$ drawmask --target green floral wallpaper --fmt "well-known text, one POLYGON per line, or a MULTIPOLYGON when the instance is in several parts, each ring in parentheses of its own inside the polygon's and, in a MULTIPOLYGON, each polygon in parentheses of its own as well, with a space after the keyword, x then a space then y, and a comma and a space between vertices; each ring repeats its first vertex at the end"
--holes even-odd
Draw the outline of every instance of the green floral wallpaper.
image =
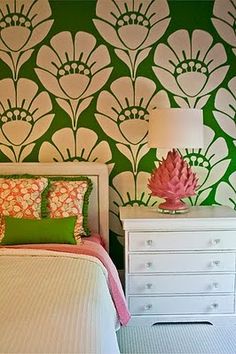
POLYGON ((190 205, 228 205, 236 210, 236 126, 235 122, 236 98, 236 0, 217 0, 213 1, 149 0, 0 0, 0 161, 98 161, 108 164, 110 172, 110 228, 111 256, 120 269, 123 265, 123 234, 117 207, 129 204, 154 205, 158 200, 150 195, 146 184, 150 174, 165 152, 147 148, 148 111, 154 107, 187 107, 204 109, 204 149, 180 150, 199 177, 199 187, 197 195, 187 200, 190 205))

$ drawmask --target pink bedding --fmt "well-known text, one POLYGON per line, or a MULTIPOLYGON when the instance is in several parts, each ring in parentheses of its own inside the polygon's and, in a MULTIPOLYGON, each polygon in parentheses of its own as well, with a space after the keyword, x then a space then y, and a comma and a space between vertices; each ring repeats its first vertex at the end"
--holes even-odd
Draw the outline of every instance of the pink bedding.
POLYGON ((130 315, 124 295, 116 267, 101 243, 101 239, 98 235, 94 235, 90 238, 83 238, 83 242, 79 245, 59 244, 30 244, 24 245, 4 246, 0 246, 0 248, 5 247, 5 248, 36 249, 47 250, 52 251, 63 252, 88 255, 96 257, 103 263, 108 272, 108 277, 109 289, 114 303, 117 311, 120 322, 122 325, 126 325, 130 319, 130 315))

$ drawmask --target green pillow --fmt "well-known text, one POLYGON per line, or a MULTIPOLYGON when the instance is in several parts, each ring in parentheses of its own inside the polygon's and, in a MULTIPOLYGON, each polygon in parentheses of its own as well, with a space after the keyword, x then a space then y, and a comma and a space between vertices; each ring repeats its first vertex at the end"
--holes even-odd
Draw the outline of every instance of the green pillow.
POLYGON ((76 221, 76 217, 75 216, 63 218, 55 218, 51 219, 47 218, 43 219, 31 219, 17 218, 5 216, 5 234, 2 240, 1 244, 5 245, 24 244, 54 243, 76 244, 74 236, 74 229, 76 221))

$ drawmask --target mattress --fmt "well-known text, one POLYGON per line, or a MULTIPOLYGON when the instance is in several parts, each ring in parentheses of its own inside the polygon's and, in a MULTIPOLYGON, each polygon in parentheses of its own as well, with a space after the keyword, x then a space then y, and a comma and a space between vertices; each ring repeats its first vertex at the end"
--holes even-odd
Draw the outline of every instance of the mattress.
POLYGON ((59 252, 55 250, 18 248, 11 247, 0 249, 0 279, 1 283, 0 300, 0 319, 1 323, 0 338, 0 353, 76 353, 113 354, 120 353, 116 337, 116 331, 119 327, 120 322, 116 306, 116 302, 111 294, 109 280, 109 272, 98 258, 84 254, 76 254, 72 252, 59 252))

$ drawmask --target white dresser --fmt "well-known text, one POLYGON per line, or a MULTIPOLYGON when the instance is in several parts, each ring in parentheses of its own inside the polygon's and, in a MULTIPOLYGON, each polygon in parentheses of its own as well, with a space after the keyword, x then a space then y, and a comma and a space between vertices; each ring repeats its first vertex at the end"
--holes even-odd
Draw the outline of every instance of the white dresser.
POLYGON ((209 322, 213 324, 222 325, 236 324, 235 299, 236 227, 236 212, 230 208, 218 206, 212 207, 206 206, 192 207, 187 214, 174 215, 160 214, 153 208, 134 206, 136 207, 120 207, 120 216, 125 232, 125 292, 132 318, 129 325, 151 325, 162 322, 209 322))

